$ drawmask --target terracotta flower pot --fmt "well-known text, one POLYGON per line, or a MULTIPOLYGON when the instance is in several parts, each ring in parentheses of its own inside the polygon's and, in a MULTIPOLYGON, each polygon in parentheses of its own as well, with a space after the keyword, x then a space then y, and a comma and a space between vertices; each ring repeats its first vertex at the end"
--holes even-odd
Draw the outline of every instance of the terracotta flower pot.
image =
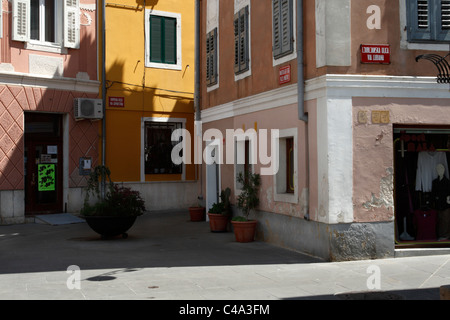
POLYGON ((252 220, 250 221, 231 221, 233 226, 236 239, 237 242, 250 242, 254 241, 255 234, 256 230, 257 222, 256 220, 252 220))
POLYGON ((226 232, 228 228, 229 215, 225 214, 208 213, 211 232, 226 232))
POLYGON ((189 210, 190 216, 190 220, 194 222, 205 221, 205 215, 206 209, 203 207, 190 207, 189 210))

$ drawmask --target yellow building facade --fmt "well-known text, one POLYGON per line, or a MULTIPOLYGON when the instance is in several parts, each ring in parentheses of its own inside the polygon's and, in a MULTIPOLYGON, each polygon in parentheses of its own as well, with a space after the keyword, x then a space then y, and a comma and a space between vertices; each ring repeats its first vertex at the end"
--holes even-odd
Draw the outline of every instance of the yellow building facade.
POLYGON ((148 1, 117 0, 113 3, 105 2, 105 69, 106 77, 105 122, 106 126, 105 145, 105 164, 111 169, 113 181, 132 184, 144 194, 150 204, 150 208, 163 209, 188 205, 196 201, 196 189, 197 171, 194 164, 174 164, 170 158, 170 152, 178 141, 171 141, 172 132, 177 129, 186 129, 192 134, 194 129, 195 23, 195 2, 178 0, 148 1), (170 194, 176 195, 179 191, 181 202, 164 204, 157 200, 170 194), (186 189, 193 190, 192 196, 184 194, 186 189))

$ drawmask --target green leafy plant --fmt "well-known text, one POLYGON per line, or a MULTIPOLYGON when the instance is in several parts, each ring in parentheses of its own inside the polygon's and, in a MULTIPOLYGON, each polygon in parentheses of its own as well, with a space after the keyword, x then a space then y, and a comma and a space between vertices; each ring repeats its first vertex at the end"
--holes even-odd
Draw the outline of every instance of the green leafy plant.
POLYGON ((249 213, 259 205, 259 188, 261 184, 261 179, 260 174, 257 174, 250 171, 246 171, 245 173, 240 172, 237 178, 238 183, 242 184, 241 192, 237 198, 237 205, 242 211, 244 215, 243 217, 234 217, 233 220, 236 221, 248 221, 249 213))
POLYGON ((145 202, 141 197, 139 192, 127 187, 113 183, 110 177, 110 169, 104 166, 97 166, 91 173, 87 183, 84 205, 81 211, 81 214, 87 216, 138 216, 143 214, 145 210, 145 202), (105 185, 105 196, 101 197, 101 186, 104 181, 105 185), (93 204, 89 203, 91 196, 95 196, 97 201, 93 204))
POLYGON ((225 209, 225 206, 223 202, 217 202, 219 203, 214 203, 211 208, 210 210, 209 208, 209 213, 216 214, 223 214, 225 209))
POLYGON ((227 187, 225 190, 222 190, 220 195, 221 201, 213 204, 211 208, 210 210, 209 208, 209 213, 218 214, 224 214, 226 215, 231 214, 231 205, 230 201, 231 189, 227 187))

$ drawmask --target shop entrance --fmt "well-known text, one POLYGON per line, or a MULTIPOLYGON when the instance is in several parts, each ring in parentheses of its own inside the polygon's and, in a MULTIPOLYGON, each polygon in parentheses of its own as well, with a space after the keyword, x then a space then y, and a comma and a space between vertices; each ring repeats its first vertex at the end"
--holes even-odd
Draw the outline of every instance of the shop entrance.
POLYGON ((37 113, 25 113, 25 140, 24 153, 25 175, 25 215, 57 213, 61 213, 63 208, 62 201, 63 186, 62 179, 62 168, 63 164, 62 157, 62 115, 57 114, 37 113))
POLYGON ((450 126, 420 126, 394 125, 394 168, 395 172, 394 189, 396 233, 396 247, 401 248, 412 247, 416 248, 433 247, 450 247, 450 177, 449 173, 450 163, 450 126))

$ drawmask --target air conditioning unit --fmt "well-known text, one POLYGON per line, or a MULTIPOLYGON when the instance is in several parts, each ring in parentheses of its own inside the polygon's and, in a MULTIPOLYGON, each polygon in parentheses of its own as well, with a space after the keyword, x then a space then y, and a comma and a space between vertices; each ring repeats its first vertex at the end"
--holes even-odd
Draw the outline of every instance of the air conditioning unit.
POLYGON ((101 99, 79 98, 74 98, 74 115, 76 120, 89 119, 103 119, 103 104, 101 99))

